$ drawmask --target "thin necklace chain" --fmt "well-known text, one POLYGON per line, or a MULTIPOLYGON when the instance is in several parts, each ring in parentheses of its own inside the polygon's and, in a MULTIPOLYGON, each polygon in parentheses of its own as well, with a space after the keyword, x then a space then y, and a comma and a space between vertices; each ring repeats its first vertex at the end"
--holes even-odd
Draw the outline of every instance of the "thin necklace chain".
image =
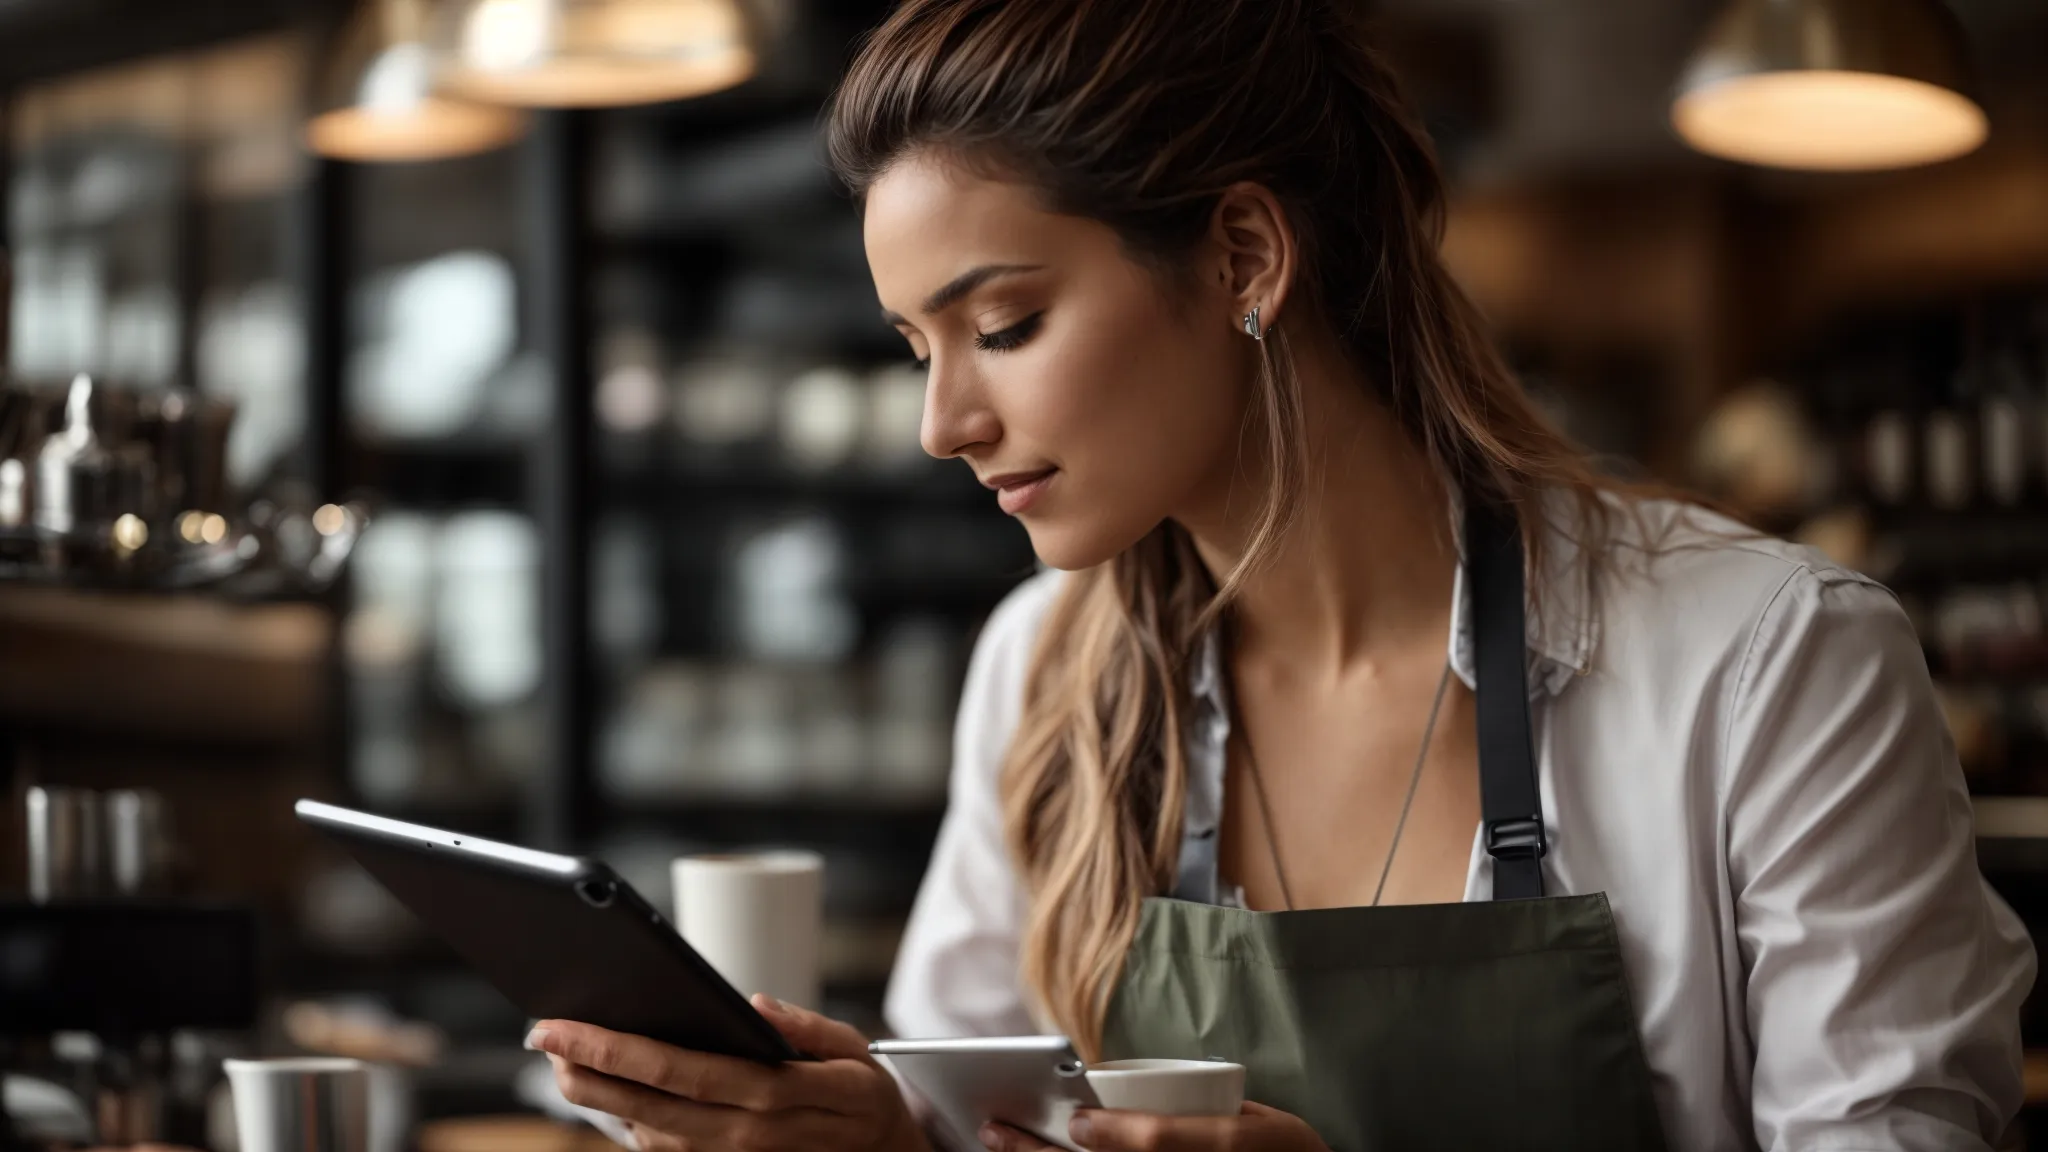
MULTIPOLYGON (((1437 686, 1395 829, 1376 886, 1371 906, 1379 906, 1393 861, 1401 841, 1451 675, 1451 664, 1447 661, 1437 686)), ((1242 745, 1255 792, 1269 854, 1287 910, 1294 911, 1295 904, 1279 852, 1270 809, 1257 759, 1241 720, 1233 727, 1242 745)))

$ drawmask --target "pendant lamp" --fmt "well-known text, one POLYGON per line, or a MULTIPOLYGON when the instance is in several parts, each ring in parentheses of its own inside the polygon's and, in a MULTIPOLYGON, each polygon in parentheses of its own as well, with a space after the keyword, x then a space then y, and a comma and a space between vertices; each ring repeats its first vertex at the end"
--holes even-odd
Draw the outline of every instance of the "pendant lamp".
POLYGON ((343 37, 322 80, 322 109, 305 128, 308 146, 325 156, 358 161, 416 161, 477 153, 508 144, 523 135, 527 118, 518 110, 442 96, 437 89, 437 58, 424 40, 427 29, 423 0, 378 0, 362 9, 343 37))
POLYGON ((602 107, 652 103, 698 96, 736 85, 754 74, 757 59, 737 0, 455 0, 439 21, 433 42, 443 58, 442 80, 450 92, 499 104, 530 107, 602 107))
POLYGON ((1753 164, 1792 169, 1848 171, 1908 167, 1951 159, 1975 150, 1988 135, 1988 118, 1973 99, 1961 27, 1941 0, 1731 0, 1688 63, 1672 109, 1673 127, 1688 144, 1702 153, 1753 164))

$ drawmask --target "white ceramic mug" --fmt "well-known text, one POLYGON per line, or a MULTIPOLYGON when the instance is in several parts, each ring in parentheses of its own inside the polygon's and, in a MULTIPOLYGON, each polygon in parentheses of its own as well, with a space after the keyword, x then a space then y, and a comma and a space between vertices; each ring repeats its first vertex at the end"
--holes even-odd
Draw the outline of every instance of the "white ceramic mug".
POLYGON ((672 862, 676 927, 693 948, 744 996, 763 992, 781 1001, 812 1009, 820 1007, 823 860, 816 853, 791 851, 681 857, 672 862))
POLYGON ((1219 1061, 1164 1059, 1130 1059, 1090 1065, 1085 1076, 1104 1108, 1178 1116, 1235 1116, 1242 1111, 1245 1070, 1242 1065, 1219 1061))

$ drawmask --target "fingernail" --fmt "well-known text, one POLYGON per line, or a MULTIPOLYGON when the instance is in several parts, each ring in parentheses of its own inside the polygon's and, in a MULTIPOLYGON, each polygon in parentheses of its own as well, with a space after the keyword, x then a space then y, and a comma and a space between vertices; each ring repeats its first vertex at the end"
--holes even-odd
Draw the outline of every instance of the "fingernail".
POLYGON ((992 1124, 984 1124, 980 1129, 978 1135, 980 1141, 984 1147, 999 1152, 1002 1146, 1002 1136, 998 1129, 992 1124))
POLYGON ((535 1027, 527 1034, 523 1045, 525 1049, 533 1051, 543 1051, 543 1044, 550 1032, 547 1028, 535 1027))
POLYGON ((787 1006, 777 999, 766 994, 759 994, 759 1001, 760 1007, 769 1012, 780 1015, 787 1014, 787 1006))
POLYGON ((1073 1143, 1085 1145, 1093 1140, 1093 1120, 1085 1113, 1076 1113, 1070 1121, 1069 1132, 1069 1138, 1073 1143))

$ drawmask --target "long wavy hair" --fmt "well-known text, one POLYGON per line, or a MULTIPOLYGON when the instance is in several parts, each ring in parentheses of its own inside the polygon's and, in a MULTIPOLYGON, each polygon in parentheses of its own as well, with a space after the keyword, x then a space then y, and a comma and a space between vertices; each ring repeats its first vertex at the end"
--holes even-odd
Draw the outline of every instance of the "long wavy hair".
POLYGON ((1446 197, 1434 150, 1350 5, 1337 0, 906 0, 864 43, 830 107, 827 136, 832 165, 858 198, 899 159, 928 150, 1032 188, 1050 210, 1108 224, 1135 258, 1159 270, 1162 292, 1206 233, 1221 192, 1240 180, 1262 184, 1281 201, 1303 257, 1302 306, 1262 344, 1258 399, 1247 417, 1266 483, 1253 541, 1233 572, 1208 573, 1185 530, 1169 520, 1115 559, 1067 578, 1042 630, 1000 787, 1010 848, 1031 901, 1020 973, 1041 1007, 1090 1059, 1099 1054, 1103 1020, 1145 897, 1167 891, 1177 871, 1187 772, 1182 740, 1191 659, 1248 575, 1272 555, 1298 512, 1305 484, 1302 387, 1286 332, 1304 315, 1336 332, 1379 402, 1463 498, 1497 501, 1520 514, 1533 575, 1543 573, 1545 502, 1555 492, 1574 498, 1583 557, 1600 554, 1610 511, 1589 463, 1527 397, 1439 257, 1446 197))

